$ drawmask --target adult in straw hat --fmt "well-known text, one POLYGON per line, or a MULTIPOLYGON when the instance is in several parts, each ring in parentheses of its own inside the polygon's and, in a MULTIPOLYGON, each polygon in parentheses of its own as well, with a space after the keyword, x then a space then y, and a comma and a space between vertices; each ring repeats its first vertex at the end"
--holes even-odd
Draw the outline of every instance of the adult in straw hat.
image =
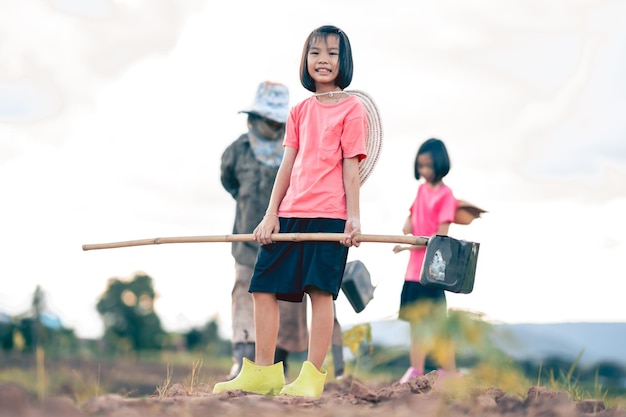
MULTIPOLYGON (((225 190, 235 199, 236 205, 233 233, 251 233, 262 219, 269 200, 271 191, 283 154, 282 144, 289 107, 289 95, 288 88, 282 84, 265 81, 258 85, 253 103, 239 112, 247 115, 247 131, 227 147, 221 158, 221 182, 225 190)), ((235 280, 232 292, 232 333, 233 365, 228 379, 234 378, 240 371, 244 357, 254 361, 255 355, 255 346, 254 309, 252 296, 248 291, 259 245, 256 241, 232 242, 231 252, 235 262, 235 280)), ((277 342, 277 359, 285 360, 289 352, 301 352, 306 350, 308 341, 306 303, 296 303, 280 302, 280 330, 277 342)))

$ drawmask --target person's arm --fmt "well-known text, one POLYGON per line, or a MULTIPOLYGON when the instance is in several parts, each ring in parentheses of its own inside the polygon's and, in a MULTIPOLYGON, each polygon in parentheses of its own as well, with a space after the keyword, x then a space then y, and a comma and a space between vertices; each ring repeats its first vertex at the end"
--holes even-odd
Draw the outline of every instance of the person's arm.
POLYGON ((221 183, 226 191, 235 199, 237 199, 240 185, 235 173, 235 168, 236 153, 234 149, 234 142, 223 152, 221 159, 221 173, 220 177, 221 183))
MULTIPOLYGON (((404 235, 412 234, 412 226, 411 215, 409 214, 406 219, 402 229, 402 231, 404 235)), ((397 245, 392 248, 392 249, 394 253, 398 253, 405 250, 410 250, 415 249, 420 247, 422 246, 413 246, 415 245, 407 246, 397 245)))
MULTIPOLYGON (((394 253, 398 253, 405 250, 412 250, 416 249, 423 248, 423 246, 417 245, 404 246, 400 245, 397 245, 392 249, 394 253)), ((442 223, 438 225, 437 235, 447 236, 448 234, 450 223, 442 223)), ((410 226, 410 216, 407 221, 410 226)), ((402 229, 405 231, 406 223, 405 224, 405 228, 402 229)), ((409 234, 406 231, 405 234, 409 234)))
POLYGON ((361 232, 360 215, 360 179, 358 169, 359 164, 358 157, 343 159, 343 180, 346 197, 347 213, 347 220, 344 232, 351 236, 341 241, 346 246, 353 246, 358 247, 360 243, 352 239, 361 232))
POLYGON ((406 219, 404 225, 402 229, 403 234, 405 235, 412 234, 412 226, 411 215, 409 214, 406 219))
POLYGON ((440 223, 438 227, 438 229, 436 233, 438 235, 447 236, 449 231, 450 223, 440 223))
POLYGON ((285 195, 290 183, 291 174, 298 149, 287 146, 285 150, 281 164, 278 170, 266 212, 260 224, 254 230, 253 234, 256 241, 263 245, 272 243, 271 234, 279 232, 278 209, 285 195))

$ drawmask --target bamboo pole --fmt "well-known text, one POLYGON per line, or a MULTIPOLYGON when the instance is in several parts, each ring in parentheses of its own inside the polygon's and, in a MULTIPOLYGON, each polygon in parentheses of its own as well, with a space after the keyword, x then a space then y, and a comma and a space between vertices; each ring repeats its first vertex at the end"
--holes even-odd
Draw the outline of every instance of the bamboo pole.
MULTIPOLYGON (((172 237, 165 237, 106 243, 90 244, 86 244, 82 246, 83 251, 125 247, 164 244, 171 243, 195 243, 218 242, 237 242, 254 241, 253 234, 232 234, 230 235, 194 236, 172 237)), ((340 241, 349 235, 342 233, 277 233, 271 235, 271 240, 277 242, 334 241, 340 241)), ((359 234, 354 238, 358 243, 365 242, 392 243, 413 245, 420 246, 426 246, 428 237, 364 234, 359 234)))

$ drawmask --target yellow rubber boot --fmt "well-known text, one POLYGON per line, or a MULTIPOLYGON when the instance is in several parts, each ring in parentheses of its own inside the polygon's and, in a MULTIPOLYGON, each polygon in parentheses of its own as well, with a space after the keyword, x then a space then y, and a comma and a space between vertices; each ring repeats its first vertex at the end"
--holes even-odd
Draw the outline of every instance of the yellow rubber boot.
POLYGON ((287 385, 280 391, 280 395, 311 398, 320 398, 324 390, 324 386, 327 374, 327 371, 322 368, 320 372, 310 361, 305 361, 297 378, 291 383, 287 385))
POLYGON ((238 376, 232 380, 215 384, 212 392, 215 394, 225 391, 240 390, 253 393, 265 395, 277 395, 284 386, 285 382, 282 362, 267 366, 259 366, 248 359, 243 357, 242 368, 238 376))

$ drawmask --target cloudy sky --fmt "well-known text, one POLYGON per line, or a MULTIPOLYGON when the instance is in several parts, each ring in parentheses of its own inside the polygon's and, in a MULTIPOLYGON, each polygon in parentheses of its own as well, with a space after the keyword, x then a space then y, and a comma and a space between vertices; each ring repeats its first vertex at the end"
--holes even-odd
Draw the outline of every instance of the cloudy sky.
MULTIPOLYGON (((131 279, 138 270, 152 276, 159 297, 155 307, 167 330, 187 330, 217 316, 227 337, 230 332, 230 293, 235 271, 228 243, 179 244, 85 251, 82 244, 171 236, 230 234, 235 204, 219 183, 220 153, 245 130, 245 116, 237 113, 252 102, 257 84, 264 80, 283 82, 290 88, 292 105, 310 95, 299 83, 298 69, 302 45, 310 30, 325 23, 339 26, 350 36, 356 64, 352 88, 368 91, 379 106, 384 125, 385 139, 381 160, 361 191, 363 233, 399 234, 418 185, 412 175, 412 163, 419 144, 428 137, 440 137, 448 145, 453 165, 446 181, 456 195, 490 211, 470 226, 452 226, 451 236, 481 243, 474 291, 470 294, 449 294, 449 306, 483 313, 487 319, 500 322, 626 321, 624 260, 626 252, 626 1, 484 0, 469 2, 450 0, 427 1, 319 0, 314 6, 286 0, 213 2, 206 0, 23 0, 0 3, 0 313, 17 314, 27 310, 37 284, 46 292, 49 309, 82 337, 99 337, 104 329, 94 306, 110 278, 131 279)), ((390 244, 365 243, 349 253, 366 264, 377 287, 374 300, 361 314, 355 314, 342 294, 336 304, 343 324, 396 318, 408 252, 393 255, 390 244)))

